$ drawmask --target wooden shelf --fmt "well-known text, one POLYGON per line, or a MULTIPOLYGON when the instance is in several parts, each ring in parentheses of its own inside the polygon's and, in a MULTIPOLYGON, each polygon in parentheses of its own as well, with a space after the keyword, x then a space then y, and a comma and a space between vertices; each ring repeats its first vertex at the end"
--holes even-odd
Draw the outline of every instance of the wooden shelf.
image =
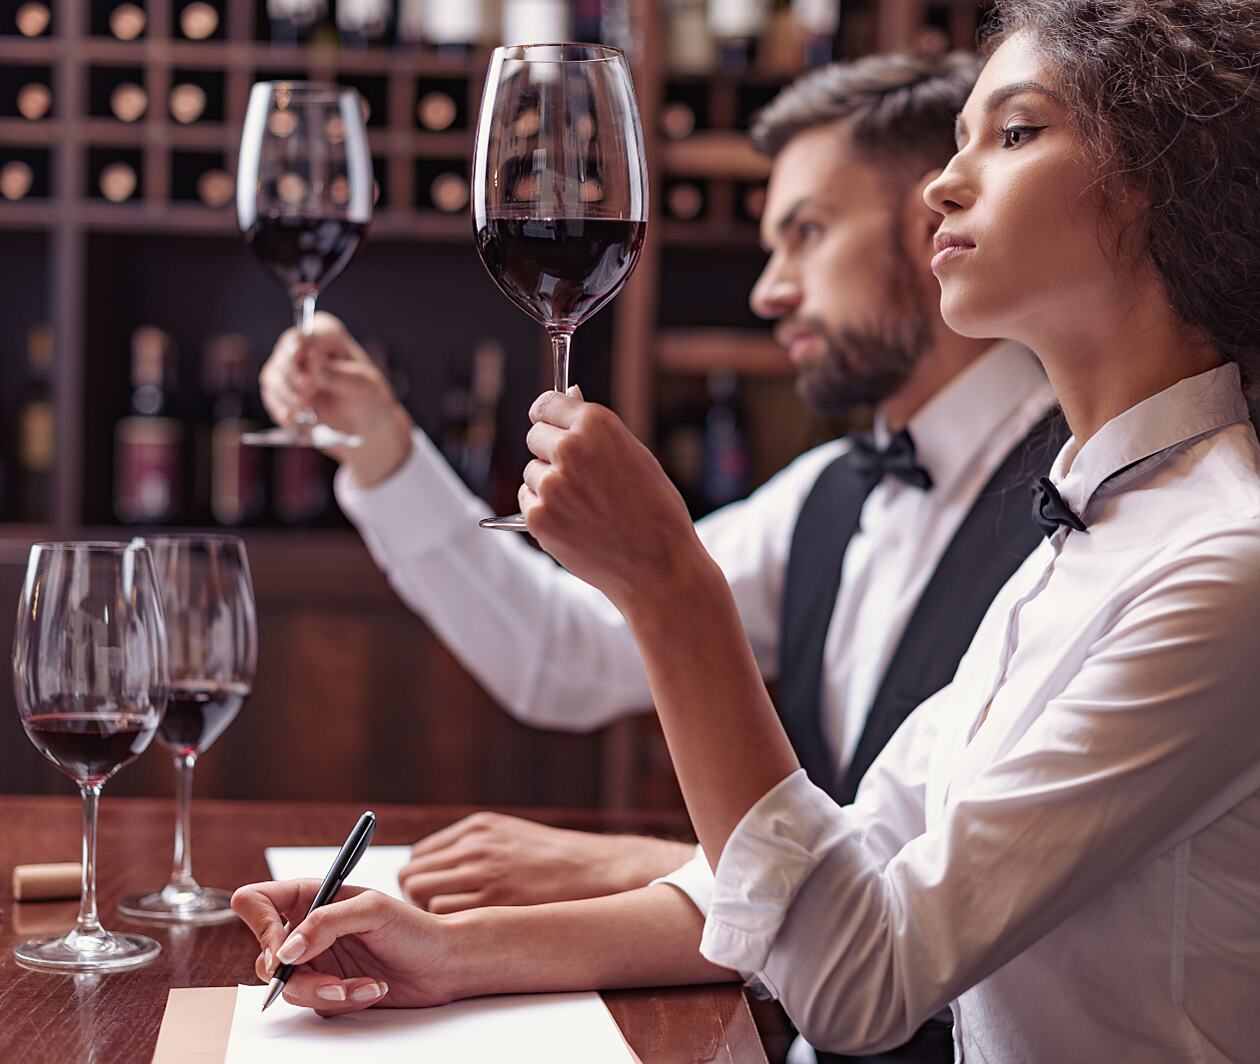
POLYGON ((700 131, 683 140, 661 142, 661 160, 665 171, 672 175, 743 180, 766 180, 770 170, 770 160, 754 150, 746 135, 739 131, 700 131))
POLYGON ((61 215, 54 201, 47 199, 37 199, 33 198, 14 203, 0 199, 0 231, 42 230, 51 228, 61 215))
POLYGON ((0 118, 0 145, 28 147, 46 147, 55 143, 61 132, 61 122, 55 118, 47 118, 33 121, 22 118, 0 118))
POLYGON ((734 329, 661 330, 656 340, 656 362, 659 369, 666 372, 682 374, 702 374, 717 370, 730 370, 747 376, 784 376, 792 373, 792 366, 783 348, 767 332, 734 329))

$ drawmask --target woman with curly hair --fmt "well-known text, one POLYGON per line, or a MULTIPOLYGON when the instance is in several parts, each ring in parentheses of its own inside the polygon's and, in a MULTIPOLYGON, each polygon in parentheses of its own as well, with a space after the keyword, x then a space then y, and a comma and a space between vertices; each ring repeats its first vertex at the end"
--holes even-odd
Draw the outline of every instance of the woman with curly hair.
POLYGON ((1260 5, 1232 0, 1000 0, 992 55, 956 124, 958 154, 925 194, 940 219, 934 263, 946 322, 963 335, 1012 337, 1038 352, 1072 433, 1047 477, 1034 486, 1034 517, 1047 536, 996 598, 951 684, 912 715, 868 773, 853 805, 838 807, 800 771, 757 672, 724 580, 696 539, 684 507, 652 458, 611 413, 574 395, 547 394, 536 404, 522 508, 543 547, 614 601, 634 630, 696 832, 716 875, 698 956, 663 944, 662 930, 700 937, 661 885, 609 899, 439 918, 363 893, 300 920, 311 885, 271 884, 242 889, 235 904, 265 946, 260 975, 279 957, 307 965, 289 984, 290 999, 331 1013, 369 1004, 415 1005, 493 991, 711 980, 723 969, 757 977, 816 1046, 849 1054, 893 1048, 942 1007, 953 1012, 955 1053, 969 1062, 1247 1061, 1260 1047, 1260 873, 1260 652, 1260 448, 1244 394, 1260 377, 1260 5))

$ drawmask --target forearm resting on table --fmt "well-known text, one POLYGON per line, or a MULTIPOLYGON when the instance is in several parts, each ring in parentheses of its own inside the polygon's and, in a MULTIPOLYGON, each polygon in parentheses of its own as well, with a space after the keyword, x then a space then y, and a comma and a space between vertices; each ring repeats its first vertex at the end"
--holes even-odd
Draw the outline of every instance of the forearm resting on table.
POLYGON ((657 711, 695 831, 711 865, 715 868, 727 839, 746 812, 774 786, 799 767, 768 694, 743 629, 730 589, 717 566, 705 555, 685 578, 644 594, 625 608, 647 673, 657 711))
POLYGON ((543 905, 478 909, 446 918, 460 941, 459 952, 470 964, 460 996, 521 992, 538 992, 693 984, 736 980, 737 974, 709 963, 698 954, 704 918, 682 893, 668 885, 656 885, 600 898, 543 905))

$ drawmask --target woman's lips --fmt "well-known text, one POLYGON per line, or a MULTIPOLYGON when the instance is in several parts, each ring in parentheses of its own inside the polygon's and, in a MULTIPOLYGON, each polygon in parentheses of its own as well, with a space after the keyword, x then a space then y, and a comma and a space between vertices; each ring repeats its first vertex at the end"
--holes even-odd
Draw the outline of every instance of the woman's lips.
POLYGON ((974 246, 960 245, 950 245, 937 252, 931 262, 931 269, 935 271, 945 264, 954 260, 974 250, 974 246))

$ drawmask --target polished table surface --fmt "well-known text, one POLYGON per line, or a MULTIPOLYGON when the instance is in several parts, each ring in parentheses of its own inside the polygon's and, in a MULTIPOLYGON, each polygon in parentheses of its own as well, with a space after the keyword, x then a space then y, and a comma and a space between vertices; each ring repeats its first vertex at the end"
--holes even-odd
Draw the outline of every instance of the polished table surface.
MULTIPOLYGON (((0 797, 0 1058, 7 1064, 36 1063, 145 1064, 152 1056, 169 988, 254 983, 255 940, 239 921, 215 927, 187 928, 141 925, 118 916, 113 905, 122 894, 160 886, 169 871, 174 802, 142 799, 111 799, 106 786, 100 816, 98 893, 103 924, 112 929, 143 929, 162 943, 162 955, 146 968, 105 976, 65 976, 31 972, 16 966, 11 948, 28 937, 61 932, 74 922, 76 902, 14 903, 11 872, 15 864, 76 860, 79 854, 80 808, 77 799, 0 797)), ((697 1062, 765 1062, 766 1058, 742 990, 733 985, 609 991, 602 994, 625 1037, 645 1064, 697 1062)), ((269 877, 262 850, 268 845, 339 844, 363 807, 343 804, 194 802, 193 870, 203 884, 227 888, 269 877)), ((377 842, 407 843, 460 817, 471 810, 435 807, 374 806, 379 819, 377 842)), ((603 815, 555 809, 527 813, 563 826, 682 834, 683 824, 667 815, 603 815)))

